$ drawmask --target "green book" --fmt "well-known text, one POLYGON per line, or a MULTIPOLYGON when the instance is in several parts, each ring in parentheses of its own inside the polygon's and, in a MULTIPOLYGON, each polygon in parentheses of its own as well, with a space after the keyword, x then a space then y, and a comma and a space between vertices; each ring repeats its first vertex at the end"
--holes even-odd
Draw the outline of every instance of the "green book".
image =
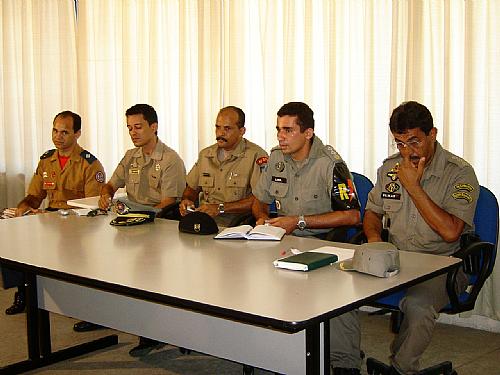
POLYGON ((273 263, 275 267, 280 268, 292 270, 302 271, 306 272, 312 270, 334 263, 338 260, 338 256, 334 254, 325 253, 309 251, 275 260, 273 263))

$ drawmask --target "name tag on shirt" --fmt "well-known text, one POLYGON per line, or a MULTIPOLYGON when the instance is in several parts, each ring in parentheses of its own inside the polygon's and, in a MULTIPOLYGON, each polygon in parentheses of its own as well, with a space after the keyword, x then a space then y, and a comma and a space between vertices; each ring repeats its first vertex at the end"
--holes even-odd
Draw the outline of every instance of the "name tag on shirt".
POLYGON ((283 183, 287 183, 287 178, 283 177, 276 176, 272 176, 272 181, 274 182, 283 183))

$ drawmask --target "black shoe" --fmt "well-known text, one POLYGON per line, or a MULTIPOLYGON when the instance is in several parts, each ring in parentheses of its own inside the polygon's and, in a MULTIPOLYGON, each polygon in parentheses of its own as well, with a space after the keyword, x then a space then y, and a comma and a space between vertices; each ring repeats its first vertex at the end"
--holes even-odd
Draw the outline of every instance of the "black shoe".
POLYGON ((332 375, 360 375, 360 370, 356 368, 346 368, 334 367, 333 370, 332 375))
POLYGON ((84 321, 80 321, 80 322, 74 324, 73 329, 74 331, 79 332, 87 332, 105 328, 106 327, 89 322, 84 321))
POLYGON ((25 291, 21 289, 19 289, 19 291, 15 293, 14 300, 13 304, 8 308, 4 312, 8 315, 13 315, 21 313, 25 311, 26 304, 25 299, 25 291))
POLYGON ((133 348, 129 351, 129 355, 133 357, 139 357, 144 356, 148 354, 153 350, 155 349, 159 349, 165 345, 165 344, 155 340, 149 339, 144 337, 140 337, 139 344, 133 348))
POLYGON ((367 373, 370 375, 389 375, 398 374, 398 373, 394 368, 393 366, 390 366, 384 363, 373 358, 367 358, 366 364, 367 368, 367 373))

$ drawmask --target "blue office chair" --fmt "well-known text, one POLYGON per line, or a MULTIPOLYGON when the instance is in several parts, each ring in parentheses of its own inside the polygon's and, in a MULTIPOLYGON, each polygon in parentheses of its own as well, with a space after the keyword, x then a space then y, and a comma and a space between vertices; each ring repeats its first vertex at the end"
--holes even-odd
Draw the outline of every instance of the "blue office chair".
POLYGON ((374 186, 370 179, 363 175, 355 172, 351 172, 356 190, 360 206, 360 224, 355 226, 334 228, 328 233, 324 239, 326 240, 338 242, 351 242, 353 238, 357 238, 362 231, 362 223, 369 192, 371 191, 374 186))
MULTIPOLYGON (((451 302, 440 312, 452 314, 468 311, 473 309, 478 295, 487 278, 492 273, 496 257, 498 241, 499 217, 499 207, 495 195, 485 187, 481 186, 474 218, 475 234, 467 234, 461 237, 461 249, 454 256, 462 259, 461 267, 469 279, 469 286, 466 291, 458 295, 455 290, 456 278, 459 269, 456 268, 448 273, 447 282, 447 291, 451 302)), ((398 308, 399 302, 406 292, 402 291, 376 301, 373 306, 391 311, 391 330, 395 333, 399 332, 400 323, 404 317, 398 308)), ((450 361, 446 361, 437 365, 421 370, 418 374, 425 375, 456 375, 450 361)), ((367 370, 369 375, 381 375, 386 373, 388 366, 372 358, 367 358, 367 370)))

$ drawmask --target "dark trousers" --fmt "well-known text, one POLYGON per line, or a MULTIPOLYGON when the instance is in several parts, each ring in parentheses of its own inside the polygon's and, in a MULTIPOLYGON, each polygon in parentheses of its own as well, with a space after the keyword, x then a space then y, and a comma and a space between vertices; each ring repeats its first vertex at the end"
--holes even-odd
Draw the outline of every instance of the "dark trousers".
POLYGON ((18 287, 23 286, 25 282, 24 275, 22 272, 6 267, 0 264, 0 268, 2 276, 3 286, 4 289, 8 289, 14 287, 18 287))

